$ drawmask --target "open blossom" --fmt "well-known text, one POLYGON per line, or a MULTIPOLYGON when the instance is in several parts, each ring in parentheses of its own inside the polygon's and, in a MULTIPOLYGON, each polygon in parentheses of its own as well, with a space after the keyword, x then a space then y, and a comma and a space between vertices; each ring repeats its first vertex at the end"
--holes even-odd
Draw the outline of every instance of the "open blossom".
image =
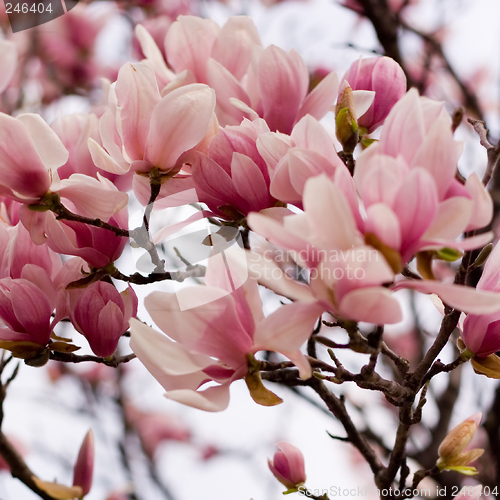
POLYGON ((265 119, 271 130, 290 133, 295 123, 308 113, 319 120, 326 114, 336 98, 338 87, 338 76, 332 72, 309 93, 309 73, 303 60, 295 50, 287 52, 273 45, 263 49, 256 29, 251 19, 244 16, 231 17, 222 29, 211 20, 188 16, 180 16, 170 28, 165 39, 165 51, 168 62, 178 75, 173 79, 151 37, 141 35, 143 50, 159 75, 163 75, 163 80, 169 82, 166 89, 193 82, 206 83, 215 90, 217 97, 217 117, 222 124, 238 125, 245 116, 253 120, 260 117, 265 119))
MULTIPOLYGON (((301 377, 307 380, 311 375, 311 367, 299 348, 306 341, 321 311, 317 304, 287 304, 267 317, 263 315, 257 284, 253 279, 246 279, 240 261, 230 266, 231 280, 227 273, 222 256, 218 254, 211 258, 206 278, 206 285, 181 289, 176 293, 153 292, 145 300, 146 308, 156 324, 166 336, 136 320, 131 320, 131 348, 145 366, 167 391, 166 397, 190 406, 209 411, 220 411, 226 408, 229 402, 229 387, 232 382, 247 376, 249 372, 249 356, 261 350, 277 351, 292 360, 299 369, 301 377), (216 382, 207 388, 202 387, 209 382, 216 382), (182 304, 191 306, 186 309, 180 309, 182 304)), ((233 260, 230 251, 225 251, 228 262, 233 260)))
POLYGON ((470 175, 464 186, 456 180, 457 163, 463 145, 453 140, 449 116, 440 104, 419 96, 416 90, 412 89, 394 106, 385 122, 380 141, 367 148, 358 158, 354 176, 366 213, 364 233, 374 235, 381 243, 400 253, 402 265, 406 263, 419 251, 449 247, 465 249, 476 248, 488 242, 492 235, 486 234, 458 242, 454 241, 464 232, 482 227, 490 222, 492 215, 492 200, 475 172, 470 175))
POLYGON ((162 172, 173 175, 181 169, 183 163, 181 159, 182 154, 194 147, 204 139, 212 122, 215 103, 215 94, 208 86, 200 84, 187 85, 172 91, 163 97, 160 94, 153 69, 148 62, 134 64, 128 63, 121 68, 116 83, 110 91, 110 106, 100 120, 100 130, 103 147, 94 140, 89 138, 90 150, 94 161, 99 168, 115 174, 124 174, 130 170, 143 172, 147 172, 156 167, 162 172))
POLYGON ((137 314, 138 301, 134 291, 130 286, 124 291, 119 293, 114 286, 102 281, 90 285, 81 292, 73 306, 70 314, 71 320, 76 329, 87 339, 93 352, 98 356, 105 358, 111 356, 115 352, 122 334, 129 328, 129 319, 137 314))
POLYGON ((0 194, 25 203, 35 203, 48 192, 57 169, 67 161, 68 153, 57 136, 38 114, 22 114, 14 118, 0 112, 0 194))
POLYGON ((392 59, 384 56, 384 57, 361 59, 353 63, 346 73, 343 79, 347 81, 353 90, 367 90, 375 92, 374 101, 368 110, 357 119, 358 125, 367 129, 368 133, 372 132, 382 124, 394 105, 406 92, 406 77, 402 69, 398 63, 392 59))
POLYGON ((305 210, 303 214, 282 213, 280 221, 273 217, 272 209, 266 214, 249 214, 248 223, 252 229, 279 247, 290 250, 296 257, 297 264, 309 270, 309 288, 292 280, 283 273, 279 273, 274 262, 255 254, 251 267, 258 272, 260 281, 283 295, 305 301, 319 300, 325 309, 345 318, 376 323, 395 323, 401 320, 401 312, 398 302, 382 284, 393 281, 394 274, 382 255, 376 250, 365 245, 345 195, 326 176, 322 175, 308 180, 305 187, 303 201, 305 210))
POLYGON ((283 485, 289 489, 296 488, 304 483, 306 478, 303 453, 298 448, 286 442, 280 442, 275 445, 280 449, 275 454, 272 461, 268 459, 268 466, 273 474, 283 485))

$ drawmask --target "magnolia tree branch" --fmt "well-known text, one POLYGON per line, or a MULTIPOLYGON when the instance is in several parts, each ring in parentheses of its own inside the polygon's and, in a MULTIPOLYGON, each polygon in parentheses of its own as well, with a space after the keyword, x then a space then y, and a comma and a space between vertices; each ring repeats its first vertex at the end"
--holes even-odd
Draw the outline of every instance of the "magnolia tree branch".
POLYGON ((136 358, 136 355, 133 353, 123 356, 112 356, 109 358, 103 358, 92 355, 77 355, 73 353, 66 353, 54 351, 50 351, 50 359, 57 361, 71 363, 94 362, 100 364, 104 364, 111 367, 116 368, 123 363, 127 363, 132 360, 136 358))

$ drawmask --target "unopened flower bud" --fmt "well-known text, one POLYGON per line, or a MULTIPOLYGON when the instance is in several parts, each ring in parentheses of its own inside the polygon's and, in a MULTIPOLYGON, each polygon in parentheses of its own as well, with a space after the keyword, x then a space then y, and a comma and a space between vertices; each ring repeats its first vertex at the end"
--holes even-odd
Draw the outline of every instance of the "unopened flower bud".
POLYGON ((441 444, 438 450, 439 457, 437 464, 440 470, 454 470, 466 474, 476 474, 475 467, 468 467, 468 464, 474 461, 482 455, 485 450, 479 449, 473 449, 464 451, 470 442, 477 430, 483 414, 479 412, 469 417, 449 432, 441 444))
POLYGON ((89 493, 92 485, 94 462, 94 438, 92 430, 89 430, 85 437, 80 449, 77 460, 74 467, 74 475, 73 486, 79 486, 82 490, 82 498, 89 493))
POLYGON ((402 69, 398 63, 389 57, 377 57, 373 58, 361 59, 353 63, 344 76, 344 78, 349 84, 353 90, 366 90, 375 92, 375 97, 373 102, 369 109, 358 119, 358 125, 367 129, 369 134, 382 124, 396 102, 405 94, 407 84, 405 75, 402 69))
POLYGON ((352 153, 357 145, 359 137, 352 89, 346 82, 339 96, 335 109, 336 123, 336 134, 337 138, 341 144, 345 153, 352 153))
POLYGON ((276 452, 272 460, 274 461, 268 460, 269 467, 274 476, 286 487, 290 490, 294 490, 303 485, 306 479, 304 460, 302 452, 294 446, 285 442, 280 442, 276 444, 280 451, 276 452))

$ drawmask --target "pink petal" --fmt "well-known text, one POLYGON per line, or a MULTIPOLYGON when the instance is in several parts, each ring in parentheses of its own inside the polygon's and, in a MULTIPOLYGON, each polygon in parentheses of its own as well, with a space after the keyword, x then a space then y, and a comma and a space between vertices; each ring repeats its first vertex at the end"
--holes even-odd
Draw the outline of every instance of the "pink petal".
POLYGON ((393 289, 395 291, 406 288, 410 288, 423 293, 434 293, 438 295, 444 303, 454 308, 466 313, 481 314, 489 314, 500 310, 500 294, 479 290, 469 287, 457 285, 449 285, 430 280, 414 281, 405 281, 398 282, 393 289))
POLYGON ((257 211, 263 208, 268 208, 273 203, 269 194, 269 188, 261 171, 254 161, 249 157, 239 153, 234 153, 232 158, 231 169, 232 178, 235 189, 242 198, 251 202, 253 210, 257 211))
POLYGON ((307 115, 300 120, 294 127, 290 137, 293 141, 295 147, 313 151, 327 159, 335 166, 344 165, 338 156, 333 144, 332 140, 325 128, 314 117, 307 115))
MULTIPOLYGON (((51 180, 47 167, 40 156, 33 139, 29 134, 25 125, 19 120, 0 112, 0 182, 5 186, 24 195, 37 198, 43 196, 48 190, 51 184, 51 180)), ((47 126, 48 130, 59 140, 53 131, 47 126)))
POLYGON ((230 99, 235 98, 249 106, 250 100, 246 92, 240 83, 229 70, 213 59, 209 59, 207 65, 207 81, 210 87, 214 89, 217 96, 217 115, 222 125, 239 125, 244 117, 244 113, 232 104, 230 99))
POLYGON ((412 167, 421 167, 427 170, 434 178, 438 193, 439 199, 442 199, 446 193, 450 184, 455 176, 457 162, 461 155, 464 144, 454 141, 450 125, 449 116, 443 111, 433 123, 431 128, 427 133, 420 147, 411 162, 412 167))
POLYGON ((214 44, 212 52, 212 57, 233 74, 237 80, 241 80, 245 74, 251 61, 254 45, 261 45, 260 37, 252 19, 245 16, 235 16, 229 18, 225 25, 221 29, 214 44))
POLYGON ((173 400, 188 406, 206 411, 216 412, 225 410, 229 404, 229 383, 218 386, 212 387, 202 391, 178 390, 168 392, 165 396, 169 399, 173 400))
POLYGON ((155 166, 164 171, 168 171, 172 169, 181 154, 197 145, 205 136, 211 123, 215 105, 215 92, 206 85, 192 84, 177 89, 166 95, 155 107, 151 117, 151 124, 148 137, 145 159, 155 166))
POLYGON ((264 113, 263 116, 272 131, 287 133, 291 132, 300 106, 307 93, 308 82, 309 78, 307 69, 304 63, 293 49, 289 54, 275 46, 269 46, 262 54, 259 62, 258 79, 264 113))
POLYGON ((357 231, 356 222, 343 193, 324 175, 309 179, 305 186, 303 197, 304 208, 312 230, 310 241, 321 248, 349 249, 359 242, 359 235, 357 231), (330 217, 324 217, 325 212, 330 217))
POLYGON ((144 158, 153 110, 160 100, 160 96, 153 68, 148 62, 131 64, 126 64, 120 69, 115 89, 120 108, 120 115, 121 133, 124 147, 128 157, 132 160, 140 160, 144 158))
POLYGON ((267 165, 270 178, 272 176, 277 164, 286 154, 288 150, 292 145, 289 136, 282 134, 270 132, 272 133, 266 133, 259 136, 256 142, 257 149, 267 165))
POLYGON ((380 139, 381 149, 381 153, 389 155, 395 158, 401 154, 409 165, 423 141, 425 136, 424 115, 421 106, 417 89, 412 88, 396 103, 385 120, 380 139))
POLYGON ((414 169, 410 173, 404 180, 394 202, 393 210, 399 218, 401 231, 401 251, 403 252, 411 247, 425 232, 433 220, 436 213, 438 199, 434 180, 428 172, 422 169, 414 169))
POLYGON ((465 231, 469 231, 485 227, 490 223, 493 216, 493 201, 490 194, 482 183, 476 172, 473 172, 467 179, 465 186, 472 198, 473 202, 473 210, 470 222, 465 231))
POLYGON ((50 317, 53 309, 46 295, 36 286, 28 281, 21 280, 17 280, 12 283, 11 290, 11 297, 13 310, 17 318, 27 332, 32 336, 34 341, 44 346, 49 340, 50 336, 50 317))
POLYGON ((323 118, 335 101, 338 93, 339 83, 339 79, 337 73, 331 72, 312 90, 301 105, 296 118, 297 121, 303 117, 309 115, 319 120, 323 118))
POLYGON ((358 321, 362 321, 375 324, 394 324, 400 322, 403 318, 400 305, 397 299, 386 289, 379 287, 375 288, 363 288, 351 291, 343 297, 339 305, 339 315, 358 321))
POLYGON ((171 25, 165 39, 165 51, 170 65, 174 68, 177 74, 186 69, 192 71, 197 81, 202 83, 206 83, 206 63, 211 54, 213 46, 220 29, 215 22, 210 19, 204 19, 194 16, 179 16, 176 22, 171 25))
POLYGON ((186 348, 218 358, 226 364, 235 369, 246 363, 246 355, 251 351, 253 332, 245 331, 238 316, 233 298, 225 290, 203 286, 180 289, 176 294, 154 292, 145 299, 146 308, 157 325, 186 348))

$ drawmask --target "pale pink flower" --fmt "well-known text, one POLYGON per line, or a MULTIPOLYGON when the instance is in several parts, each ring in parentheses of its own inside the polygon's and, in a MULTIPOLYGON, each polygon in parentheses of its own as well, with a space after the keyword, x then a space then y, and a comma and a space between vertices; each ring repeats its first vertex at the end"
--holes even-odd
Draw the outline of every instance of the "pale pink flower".
POLYGON ((285 135, 276 133, 265 133, 260 135, 257 140, 257 147, 261 155, 266 161, 271 179, 270 189, 271 195, 283 202, 292 203, 302 209, 302 199, 305 183, 309 178, 324 174, 336 183, 342 190, 352 206, 353 212, 358 219, 357 210, 358 201, 353 182, 350 174, 345 165, 338 156, 333 142, 324 127, 312 116, 306 114, 294 127, 289 137, 285 135))
POLYGON ((154 292, 145 299, 146 308, 155 322, 170 338, 136 320, 131 320, 131 348, 146 367, 167 391, 166 397, 190 406, 209 411, 220 411, 226 408, 229 402, 229 387, 232 382, 245 377, 248 371, 248 356, 262 350, 277 351, 291 359, 299 369, 301 377, 307 380, 311 375, 311 367, 299 348, 309 336, 314 324, 321 312, 317 304, 289 304, 282 307, 268 317, 264 316, 256 282, 251 279, 245 280, 238 272, 238 268, 231 266, 231 279, 229 279, 222 257, 218 255, 211 257, 206 279, 207 285, 180 289, 177 294, 154 292), (179 304, 188 303, 195 307, 181 310, 179 304), (217 383, 205 389, 202 387, 209 382, 217 383))
POLYGON ((367 129, 368 133, 372 132, 382 124, 394 105, 406 92, 406 77, 400 65, 392 59, 388 57, 379 57, 375 58, 360 59, 352 64, 342 79, 347 80, 352 90, 366 90, 375 92, 375 97, 373 102, 369 109, 362 115, 358 117, 357 121, 358 125, 367 129))
POLYGON ((57 169, 67 161, 68 153, 57 136, 38 114, 22 114, 14 118, 0 112, 0 194, 24 203, 35 203, 48 192, 57 169))
POLYGON ((87 339, 93 352, 98 356, 106 358, 114 354, 122 334, 129 328, 129 319, 137 314, 138 299, 130 285, 125 291, 119 293, 114 286, 102 281, 90 285, 83 290, 74 304, 70 313, 71 320, 76 329, 87 339))
POLYGON ((131 187, 132 180, 131 173, 128 175, 116 175, 100 169, 93 162, 88 146, 88 139, 91 138, 102 146, 99 130, 99 118, 94 114, 72 113, 63 117, 59 115, 50 126, 56 133, 68 151, 69 155, 68 161, 58 169, 58 174, 60 179, 66 179, 75 173, 84 174, 91 177, 97 178, 97 172, 110 180, 122 191, 128 191, 131 187))
POLYGON ((238 126, 228 126, 220 130, 210 144, 208 154, 198 153, 195 157, 192 167, 192 177, 199 201, 206 203, 212 212, 223 218, 228 218, 228 207, 231 207, 231 212, 236 211, 240 218, 252 211, 257 211, 274 206, 277 200, 270 195, 269 190, 270 181, 267 166, 257 149, 256 141, 261 133, 270 132, 264 120, 259 119, 253 122, 245 120, 238 126))
POLYGON ((303 198, 304 214, 294 214, 284 211, 279 215, 276 208, 258 214, 249 214, 248 221, 250 228, 277 246, 288 250, 309 278, 309 286, 294 281, 278 268, 275 262, 263 253, 254 254, 250 269, 256 271, 261 283, 288 297, 308 302, 319 300, 323 308, 345 318, 381 324, 399 322, 402 316, 398 302, 382 284, 393 281, 394 274, 380 252, 365 245, 346 197, 336 185, 323 174, 306 181, 303 198))
POLYGON ((304 483, 306 479, 304 459, 302 452, 294 446, 286 442, 280 442, 276 444, 280 451, 276 452, 272 461, 268 459, 268 464, 269 468, 273 474, 286 488, 291 489, 296 488, 304 483))
POLYGON ((475 173, 471 174, 463 187, 455 178, 457 163, 462 148, 461 144, 453 140, 449 116, 440 104, 421 97, 413 88, 392 109, 384 124, 380 141, 367 148, 358 158, 354 176, 366 213, 364 233, 371 233, 386 245, 400 253, 404 265, 419 251, 447 247, 466 249, 476 248, 488 242, 492 235, 485 234, 459 242, 455 241, 463 232, 486 226, 491 219, 493 207, 491 198, 475 173))
MULTIPOLYGON (((479 357, 485 357, 500 350, 500 311, 489 314, 480 315, 474 314, 468 314, 463 322, 461 337, 467 348, 479 357)), ((477 284, 477 289, 496 293, 500 292, 500 245, 497 244, 487 260, 481 277, 477 284)))

